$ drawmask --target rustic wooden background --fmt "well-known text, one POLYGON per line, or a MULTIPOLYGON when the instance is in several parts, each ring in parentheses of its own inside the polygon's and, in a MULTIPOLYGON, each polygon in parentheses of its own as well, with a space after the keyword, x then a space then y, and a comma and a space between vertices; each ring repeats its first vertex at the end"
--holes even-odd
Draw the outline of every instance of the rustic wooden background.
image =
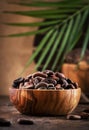
MULTIPOLYGON (((13 80, 18 77, 22 70, 23 70, 24 66, 28 60, 32 53, 33 49, 34 36, 27 36, 29 37, 9 38, 5 38, 7 37, 2 38, 1 36, 0 41, 0 95, 8 95, 8 90, 11 85, 13 80)), ((9 1, 20 1, 18 0, 2 0, 4 1, 0 1, 0 23, 7 22, 33 22, 41 20, 39 18, 39 20, 35 18, 30 17, 26 17, 17 15, 6 14, 2 13, 3 11, 8 10, 28 10, 29 8, 23 6, 22 7, 15 5, 10 5, 6 2, 9 1)), ((11 33, 26 32, 33 30, 35 30, 38 28, 28 27, 23 28, 19 27, 12 27, 1 24, 0 25, 0 35, 3 34, 3 35, 11 33)), ((32 63, 32 64, 25 72, 22 76, 25 76, 30 73, 33 73, 34 69, 35 63, 32 63)), ((34 8, 30 8, 31 9, 31 10, 34 8)))

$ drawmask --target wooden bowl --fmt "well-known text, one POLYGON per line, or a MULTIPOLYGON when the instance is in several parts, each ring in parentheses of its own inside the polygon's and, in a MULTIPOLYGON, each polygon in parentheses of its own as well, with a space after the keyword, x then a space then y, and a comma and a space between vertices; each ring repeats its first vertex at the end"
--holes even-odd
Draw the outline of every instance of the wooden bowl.
POLYGON ((55 115, 53 116, 60 115, 65 115, 72 112, 76 107, 77 106, 80 99, 81 93, 81 89, 79 88, 75 89, 61 90, 44 90, 28 89, 17 89, 11 88, 9 89, 10 95, 10 100, 14 105, 17 109, 17 110, 23 114, 40 115, 55 115))
POLYGON ((89 93, 89 64, 85 63, 87 62, 81 61, 77 67, 77 64, 66 64, 68 63, 64 64, 63 63, 62 69, 62 73, 67 77, 73 81, 78 83, 78 84, 81 88, 81 89, 84 93, 88 95, 89 93))

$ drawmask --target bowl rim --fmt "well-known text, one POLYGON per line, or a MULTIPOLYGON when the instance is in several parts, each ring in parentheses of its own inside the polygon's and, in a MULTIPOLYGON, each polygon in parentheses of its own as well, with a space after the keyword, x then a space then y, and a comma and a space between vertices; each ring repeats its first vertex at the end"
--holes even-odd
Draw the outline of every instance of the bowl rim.
POLYGON ((80 90, 81 92, 81 88, 80 87, 72 89, 71 88, 69 89, 62 89, 60 90, 61 89, 57 90, 52 89, 54 90, 50 89, 51 90, 47 89, 33 89, 21 88, 14 88, 10 87, 9 90, 21 90, 34 91, 49 91, 47 92, 53 91, 51 92, 55 91, 54 92, 64 91, 68 91, 72 90, 73 91, 80 90))

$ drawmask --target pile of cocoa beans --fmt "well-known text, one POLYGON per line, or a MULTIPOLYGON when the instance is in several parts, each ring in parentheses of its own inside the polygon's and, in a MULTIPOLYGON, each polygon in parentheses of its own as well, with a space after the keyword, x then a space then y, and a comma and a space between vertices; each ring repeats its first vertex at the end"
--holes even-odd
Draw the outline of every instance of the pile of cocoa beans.
POLYGON ((68 89, 74 89, 78 88, 78 84, 74 82, 70 79, 65 77, 66 76, 62 73, 58 72, 54 72, 50 70, 46 70, 41 72, 39 71, 29 75, 25 78, 21 77, 13 81, 12 87, 17 88, 32 89, 51 89, 55 90, 68 89))

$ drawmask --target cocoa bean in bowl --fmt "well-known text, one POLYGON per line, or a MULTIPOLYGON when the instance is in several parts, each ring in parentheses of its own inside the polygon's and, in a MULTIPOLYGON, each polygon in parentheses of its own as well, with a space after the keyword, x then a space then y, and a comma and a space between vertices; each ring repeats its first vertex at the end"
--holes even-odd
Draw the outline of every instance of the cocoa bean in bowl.
POLYGON ((53 116, 60 115, 65 115, 71 113, 76 107, 77 106, 80 99, 81 94, 81 90, 77 83, 74 82, 69 79, 63 74, 59 72, 54 72, 50 70, 46 70, 41 72, 36 72, 27 76, 28 77, 20 77, 14 80, 12 86, 9 90, 10 94, 10 99, 11 101, 17 109, 19 111, 24 114, 30 115, 28 114, 35 115, 55 115, 53 116))

